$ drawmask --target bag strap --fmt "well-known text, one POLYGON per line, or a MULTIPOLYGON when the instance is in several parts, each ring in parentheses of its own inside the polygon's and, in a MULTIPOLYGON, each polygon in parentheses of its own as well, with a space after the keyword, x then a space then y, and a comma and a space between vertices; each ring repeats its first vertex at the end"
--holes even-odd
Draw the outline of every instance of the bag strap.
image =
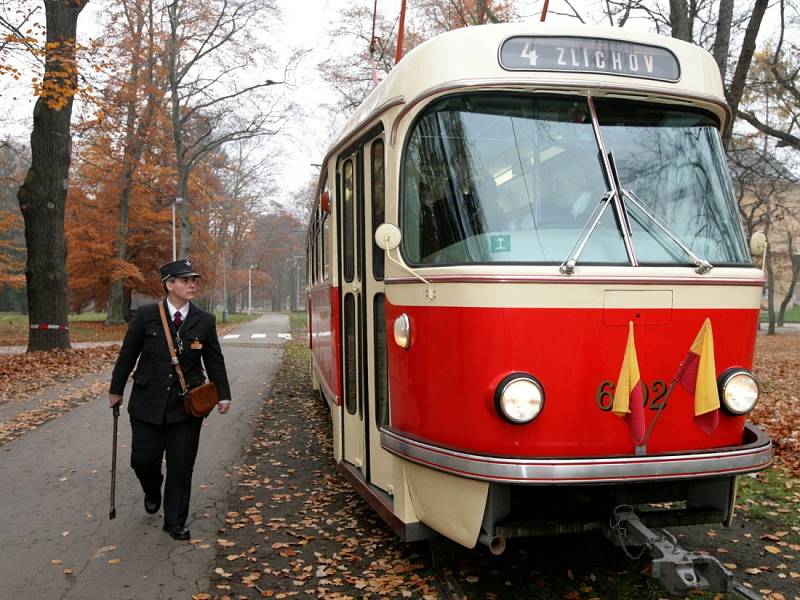
POLYGON ((172 335, 167 320, 166 313, 163 302, 159 302, 159 308, 161 319, 171 358, 171 363, 174 367, 179 379, 183 395, 187 394, 188 389, 182 369, 173 344, 172 335))

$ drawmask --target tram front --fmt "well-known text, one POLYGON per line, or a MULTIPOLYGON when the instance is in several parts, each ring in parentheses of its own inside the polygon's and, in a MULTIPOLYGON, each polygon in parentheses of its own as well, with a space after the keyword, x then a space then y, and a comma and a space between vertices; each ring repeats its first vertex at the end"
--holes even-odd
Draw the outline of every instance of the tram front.
POLYGON ((604 520, 620 503, 649 506, 661 524, 725 521, 732 515, 736 475, 766 467, 772 459, 769 439, 745 420, 759 396, 752 370, 763 274, 751 263, 721 145, 719 113, 687 98, 609 91, 608 87, 561 85, 551 79, 550 86, 473 85, 447 91, 419 104, 406 131, 399 163, 398 226, 403 235, 386 279, 388 332, 395 331, 395 342, 388 344, 392 424, 381 431, 382 446, 400 458, 416 513, 426 515, 429 525, 470 547, 480 534, 509 536, 581 530, 589 522, 604 520))

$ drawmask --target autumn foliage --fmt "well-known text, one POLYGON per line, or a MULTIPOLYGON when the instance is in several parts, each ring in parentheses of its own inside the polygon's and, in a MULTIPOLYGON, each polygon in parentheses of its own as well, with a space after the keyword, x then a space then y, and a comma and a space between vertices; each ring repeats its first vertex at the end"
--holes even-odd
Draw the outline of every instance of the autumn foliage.
POLYGON ((22 226, 21 217, 17 211, 0 209, 0 291, 4 288, 21 289, 25 283, 23 272, 24 264, 22 244, 18 234, 22 226))

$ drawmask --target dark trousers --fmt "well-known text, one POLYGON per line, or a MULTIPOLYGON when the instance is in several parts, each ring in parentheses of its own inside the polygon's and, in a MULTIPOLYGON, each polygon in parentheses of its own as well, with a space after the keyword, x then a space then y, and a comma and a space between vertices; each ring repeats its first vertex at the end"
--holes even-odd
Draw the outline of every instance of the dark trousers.
POLYGON ((165 525, 185 525, 188 514, 193 469, 197 453, 202 422, 200 418, 158 425, 131 417, 132 435, 131 464, 139 480, 146 495, 156 495, 160 489, 162 480, 161 468, 162 458, 166 451, 166 483, 164 487, 163 501, 165 525))

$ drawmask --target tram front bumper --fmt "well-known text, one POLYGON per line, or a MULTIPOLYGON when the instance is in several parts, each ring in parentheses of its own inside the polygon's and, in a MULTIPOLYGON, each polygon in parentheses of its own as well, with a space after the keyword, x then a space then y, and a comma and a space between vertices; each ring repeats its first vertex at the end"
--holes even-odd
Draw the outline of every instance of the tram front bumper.
POLYGON ((575 458, 533 458, 501 457, 465 453, 409 437, 391 428, 381 428, 381 444, 384 449, 401 458, 436 470, 467 478, 502 483, 541 485, 563 485, 708 478, 732 476, 765 469, 772 463, 772 441, 755 425, 746 423, 743 435, 743 444, 739 445, 685 453, 575 458))

